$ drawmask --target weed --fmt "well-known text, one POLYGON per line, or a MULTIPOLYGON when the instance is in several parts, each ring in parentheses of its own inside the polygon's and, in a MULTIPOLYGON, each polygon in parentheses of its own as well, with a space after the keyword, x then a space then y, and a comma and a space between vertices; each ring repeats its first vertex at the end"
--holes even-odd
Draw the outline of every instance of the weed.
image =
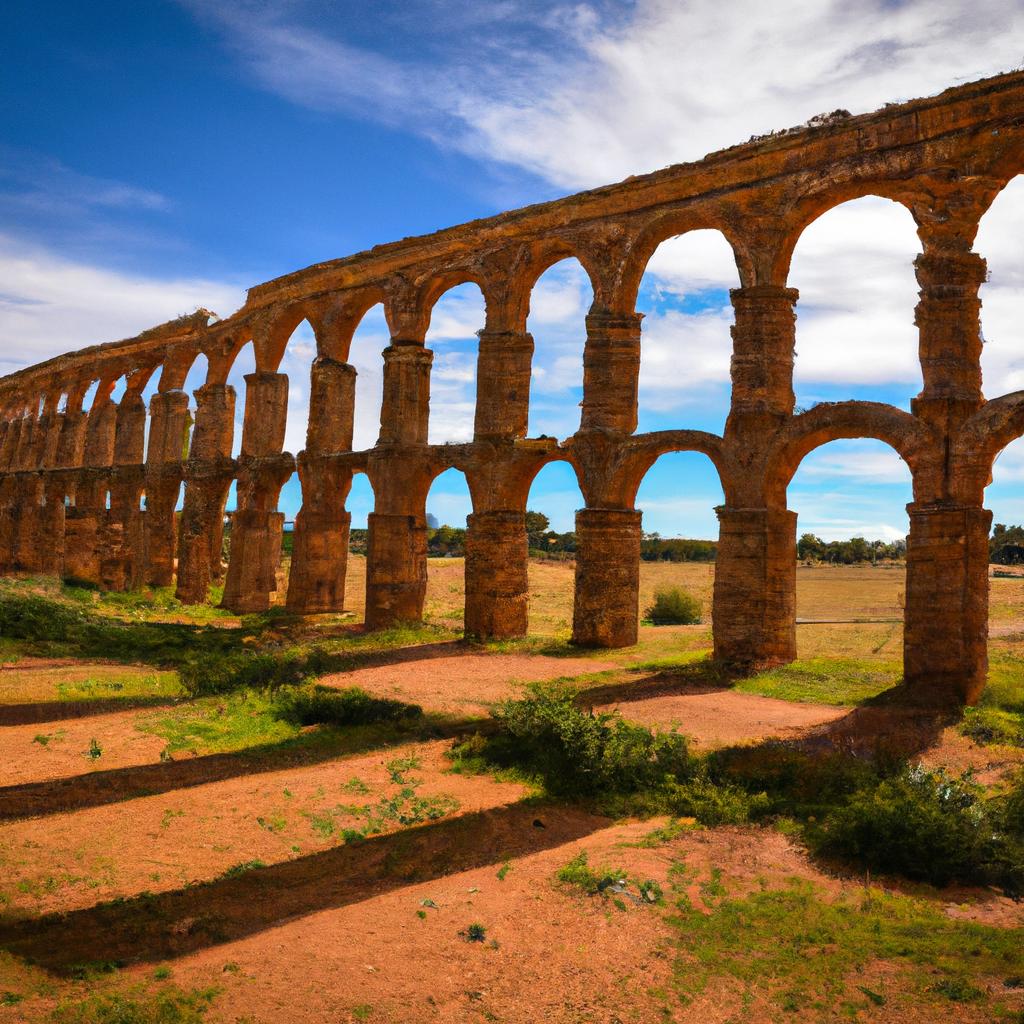
POLYGON ((496 876, 499 881, 503 881, 511 870, 512 866, 511 862, 507 861, 498 869, 496 876))
POLYGON ((486 939, 486 928, 482 924, 476 923, 471 923, 460 935, 465 938, 467 942, 476 942, 483 943, 486 939))
POLYGON ((365 1004, 361 1004, 354 1007, 351 1012, 353 1017, 357 1020, 361 1021, 369 1019, 372 1012, 372 1006, 365 1004))
POLYGON ((421 909, 416 911, 416 916, 422 920, 426 920, 428 915, 425 910, 421 909))
POLYGON ((90 741, 89 749, 86 756, 93 760, 95 760, 101 757, 103 752, 102 747, 94 737, 90 741))
POLYGON ((393 783, 401 785, 405 784, 405 773, 420 768, 420 759, 414 755, 408 757, 394 759, 387 763, 386 767, 390 778, 393 783))
POLYGON ((269 817, 258 816, 256 819, 258 825, 262 828, 272 833, 282 832, 287 827, 287 821, 285 817, 281 815, 274 815, 269 817))
POLYGON ((618 869, 601 868, 595 871, 588 863, 588 855, 586 851, 582 851, 555 873, 557 881, 570 888, 575 889, 587 895, 594 895, 605 892, 615 881, 625 880, 626 874, 618 869))
POLYGON ((46 747, 49 743, 52 737, 52 734, 38 734, 33 738, 33 743, 46 747))
POLYGON ((984 995, 984 991, 971 983, 963 977, 952 977, 942 979, 933 986, 933 991, 953 1002, 972 1002, 981 999, 984 995))
POLYGON ((165 980, 172 977, 172 969, 166 966, 161 966, 154 969, 153 976, 155 980, 165 980))
POLYGON ((217 878, 224 879, 236 878, 243 875, 251 871, 266 867, 265 863, 257 859, 237 863, 221 873, 217 878))
POLYGON ((190 992, 168 987, 153 995, 137 994, 94 994, 63 1003, 53 1012, 52 1020, 58 1024, 201 1024, 216 994, 215 990, 194 990, 190 992))

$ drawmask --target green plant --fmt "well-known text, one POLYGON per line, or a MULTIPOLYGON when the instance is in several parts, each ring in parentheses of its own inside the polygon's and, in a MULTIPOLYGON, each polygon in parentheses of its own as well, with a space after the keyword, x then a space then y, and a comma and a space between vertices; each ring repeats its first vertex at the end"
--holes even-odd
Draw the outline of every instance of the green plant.
POLYGON ((385 721, 396 722, 420 717, 423 711, 419 706, 384 698, 374 697, 357 687, 338 689, 315 685, 309 685, 278 694, 275 704, 276 713, 282 720, 301 726, 320 724, 342 727, 385 721))
POLYGON ((220 874, 219 878, 224 879, 236 878, 249 872, 255 870, 265 867, 265 863, 257 859, 241 862, 228 868, 220 874))
POLYGON ((615 714, 595 714, 580 709, 569 691, 538 685, 530 688, 527 698, 502 703, 494 713, 499 728, 496 734, 481 740, 472 739, 455 747, 456 759, 464 752, 479 761, 504 767, 516 767, 538 777, 547 791, 558 796, 604 798, 642 794, 644 800, 664 791, 667 782, 686 779, 694 769, 684 737, 677 733, 654 733, 626 722, 615 714))
POLYGON ((461 934, 469 942, 478 942, 483 943, 486 938, 486 929, 482 924, 476 923, 471 923, 461 934))
POLYGON ((644 618, 656 625, 673 624, 696 624, 701 622, 702 608, 699 600, 679 586, 656 590, 654 602, 644 611, 644 618))
POLYGON ((91 738, 89 748, 87 755, 90 759, 95 760, 102 756, 103 751, 101 746, 95 738, 91 738))
POLYGON ((894 777, 855 792, 847 803, 830 811, 819 828, 810 833, 813 845, 819 852, 853 860, 873 870, 891 872, 941 885, 956 879, 979 881, 1000 873, 998 866, 1000 840, 992 811, 983 803, 981 790, 966 777, 957 780, 943 772, 911 767, 894 777))
POLYGON ((58 1024, 201 1024, 216 994, 214 990, 186 992, 169 986, 154 995, 138 994, 102 993, 79 997, 59 1005, 52 1015, 52 1020, 58 1024))

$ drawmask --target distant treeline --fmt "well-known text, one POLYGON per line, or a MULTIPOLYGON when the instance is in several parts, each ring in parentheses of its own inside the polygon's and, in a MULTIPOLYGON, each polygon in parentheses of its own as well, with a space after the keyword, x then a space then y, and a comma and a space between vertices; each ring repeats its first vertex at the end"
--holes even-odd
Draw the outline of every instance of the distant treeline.
MULTIPOLYGON (((796 544, 799 561, 844 565, 905 560, 907 543, 902 539, 890 542, 855 537, 847 540, 826 542, 812 533, 804 533, 796 544)), ((641 559, 645 561, 690 562, 715 562, 718 543, 709 540, 662 538, 656 533, 643 535, 641 543, 641 559)), ((550 529, 550 520, 541 513, 530 511, 525 516, 530 557, 554 560, 573 560, 576 549, 576 536, 574 532, 559 533, 550 529)), ((990 559, 992 563, 1007 565, 1024 564, 1024 527, 995 524, 990 542, 990 559)), ((465 553, 465 529, 447 526, 428 528, 427 550, 430 557, 462 557, 465 553)), ((350 551, 365 555, 367 550, 367 529, 352 529, 350 533, 350 551)), ((283 537, 283 553, 289 556, 292 552, 293 536, 289 529, 283 537)))
POLYGON ((856 537, 846 540, 827 542, 810 533, 804 533, 797 542, 797 556, 800 561, 809 562, 823 562, 829 564, 841 564, 874 563, 880 561, 897 561, 904 560, 906 556, 906 543, 903 539, 887 542, 880 540, 870 541, 862 537, 856 537))

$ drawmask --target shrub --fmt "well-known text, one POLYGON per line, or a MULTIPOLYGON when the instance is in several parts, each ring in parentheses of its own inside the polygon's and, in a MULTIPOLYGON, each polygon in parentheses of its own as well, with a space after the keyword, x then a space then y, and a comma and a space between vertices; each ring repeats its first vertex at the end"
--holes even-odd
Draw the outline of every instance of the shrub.
POLYGON ((307 685, 279 694, 275 703, 275 712, 278 717, 300 726, 320 724, 339 726, 361 725, 384 721, 393 722, 416 718, 422 715, 421 707, 394 700, 374 697, 357 687, 338 689, 317 685, 307 685))
POLYGON ((999 841, 991 811, 982 802, 980 789, 965 778, 953 779, 941 770, 933 772, 914 766, 872 788, 859 789, 845 805, 830 812, 812 841, 820 852, 853 859, 867 867, 941 885, 953 880, 980 881, 998 874, 999 841))
POLYGON ((554 795, 584 797, 634 793, 662 788, 668 780, 682 781, 690 775, 692 766, 685 738, 677 733, 655 733, 624 721, 618 715, 587 712, 577 707, 572 693, 536 685, 528 698, 504 702, 495 712, 500 732, 486 742, 482 752, 487 760, 510 767, 515 765, 539 776, 546 790, 554 795))
POLYGON ((0 636, 11 639, 66 642, 71 634, 86 622, 86 616, 81 610, 67 606, 41 596, 32 594, 8 594, 0 598, 0 636))
POLYGON ((671 587, 656 591, 654 603, 645 610, 644 617, 655 625, 672 624, 696 624, 701 622, 702 607, 699 600, 680 587, 671 587))

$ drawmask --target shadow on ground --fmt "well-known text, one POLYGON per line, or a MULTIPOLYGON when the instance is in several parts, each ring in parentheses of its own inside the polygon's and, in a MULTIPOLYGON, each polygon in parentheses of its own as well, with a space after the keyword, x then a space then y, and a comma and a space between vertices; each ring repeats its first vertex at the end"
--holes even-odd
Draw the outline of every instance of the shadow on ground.
POLYGON ((93 772, 69 777, 0 788, 0 820, 60 814, 178 790, 240 777, 323 763, 330 760, 413 742, 460 738, 474 732, 485 732, 490 726, 486 720, 442 721, 429 719, 407 728, 381 726, 380 731, 341 729, 310 733, 295 740, 247 748, 243 750, 93 772))
POLYGON ((295 917, 345 906, 417 883, 535 853, 580 839, 608 825, 610 820, 578 809, 517 803, 336 847, 329 850, 163 894, 145 894, 76 911, 23 920, 0 917, 0 947, 60 975, 74 973, 84 965, 160 961, 250 936, 295 917))

